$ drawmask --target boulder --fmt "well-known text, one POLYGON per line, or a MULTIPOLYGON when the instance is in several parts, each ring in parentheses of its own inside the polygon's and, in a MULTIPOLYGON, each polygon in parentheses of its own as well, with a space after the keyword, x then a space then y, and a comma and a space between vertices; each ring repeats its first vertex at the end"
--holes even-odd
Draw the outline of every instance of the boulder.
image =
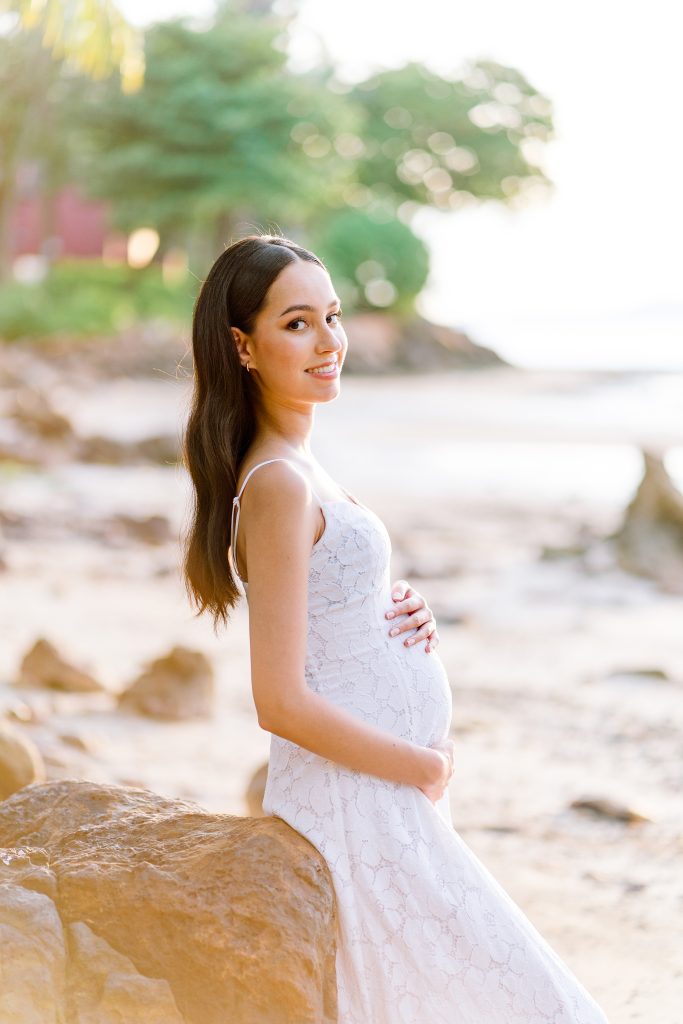
POLYGON ((245 800, 248 814, 253 817, 259 817, 264 815, 263 806, 262 807, 268 772, 268 760, 258 767, 249 780, 245 794, 245 800))
POLYGON ((91 463, 101 463, 117 465, 126 464, 147 464, 176 465, 179 457, 180 443, 176 436, 168 435, 155 435, 131 441, 124 441, 101 435, 90 435, 78 438, 78 451, 77 456, 80 461, 91 463))
POLYGON ((145 976, 139 972, 131 959, 115 949, 81 920, 68 925, 69 962, 65 973, 68 977, 67 1002, 71 1018, 83 1024, 124 1024, 130 1020, 138 1024, 183 1024, 184 1019, 177 1007, 170 984, 166 979, 145 976))
POLYGON ((333 883, 324 858, 307 840, 276 816, 254 819, 211 813, 189 801, 167 799, 148 791, 68 779, 29 787, 0 804, 0 943, 3 953, 3 983, 0 995, 0 1021, 29 1024, 223 1024, 227 1021, 254 1024, 329 1024, 337 1020, 335 963, 336 917, 333 883))
POLYGON ((0 1020, 5 1024, 62 1024, 65 1019, 66 974, 65 970, 67 947, 63 926, 54 898, 56 887, 53 872, 42 866, 43 878, 37 877, 42 867, 29 859, 33 852, 39 861, 45 851, 23 851, 19 859, 19 870, 14 870, 10 852, 0 851, 0 948, 2 952, 2 984, 0 988, 0 1020), (41 885, 51 889, 51 896, 40 890, 41 885))
POLYGON ((25 724, 37 724, 44 721, 45 713, 34 705, 21 700, 15 700, 5 706, 4 714, 8 720, 19 722, 25 724))
POLYGON ((611 680, 626 681, 655 680, 659 682, 671 682, 671 677, 666 670, 658 666, 646 666, 637 666, 620 668, 616 668, 607 674, 606 679, 611 680))
MULTIPOLYGON (((0 529, 3 535, 8 539, 12 539, 25 540, 30 538, 33 524, 33 517, 31 516, 6 509, 0 509, 0 529)), ((4 453, 0 442, 0 461, 4 458, 4 453)))
POLYGON ((77 732, 60 732, 59 737, 62 743, 87 754, 94 754, 97 748, 97 743, 93 738, 89 738, 77 732))
POLYGON ((585 796, 571 801, 570 808, 589 813, 596 816, 612 819, 630 824, 652 822, 651 818, 635 809, 619 802, 601 796, 585 796))
POLYGON ((160 546, 173 539, 173 533, 169 519, 163 515, 157 514, 140 517, 120 513, 110 518, 106 526, 108 540, 116 539, 117 534, 126 541, 132 539, 151 546, 160 546))
POLYGON ((3 800, 24 787, 35 782, 43 782, 46 777, 45 765, 39 749, 33 741, 7 722, 0 720, 0 800, 3 800))
POLYGON ((434 324, 417 315, 408 318, 385 312, 362 312, 348 317, 345 321, 347 332, 354 342, 349 348, 344 366, 345 371, 353 373, 420 372, 444 369, 474 369, 482 367, 510 365, 493 350, 475 343, 462 331, 447 326, 434 324))
POLYGON ((52 643, 40 637, 23 657, 15 685, 22 687, 41 687, 70 692, 106 692, 106 688, 87 672, 67 662, 59 653, 52 643))
POLYGON ((101 435, 90 435, 78 438, 78 460, 87 463, 98 463, 112 465, 123 465, 134 461, 131 454, 131 445, 127 442, 101 435))
POLYGON ((150 462, 163 465, 176 465, 180 456, 181 442, 176 435, 154 435, 139 439, 135 444, 136 451, 142 458, 150 462))
POLYGON ((67 441, 72 439, 73 433, 71 424, 67 417, 55 410, 47 394, 28 385, 17 388, 14 395, 14 405, 11 411, 12 417, 25 428, 47 440, 67 441))
POLYGON ((644 473, 635 495, 627 507, 620 528, 608 538, 614 543, 619 564, 623 569, 655 580, 670 591, 683 592, 683 495, 676 487, 668 474, 662 456, 652 451, 643 450, 644 473))
POLYGON ((196 717, 203 718, 212 716, 215 693, 213 667, 204 653, 176 645, 168 654, 148 662, 143 672, 118 697, 119 708, 159 718, 177 720, 196 717))

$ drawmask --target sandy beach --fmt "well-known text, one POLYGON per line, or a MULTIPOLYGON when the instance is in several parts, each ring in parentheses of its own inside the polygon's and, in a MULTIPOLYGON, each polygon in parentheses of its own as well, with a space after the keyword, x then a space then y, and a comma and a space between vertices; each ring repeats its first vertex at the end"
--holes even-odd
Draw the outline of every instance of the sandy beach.
MULTIPOLYGON (((681 376, 516 370, 504 367, 417 377, 345 378, 339 399, 316 411, 315 454, 332 476, 384 519, 393 541, 393 578, 406 577, 434 610, 441 640, 438 651, 452 682, 456 771, 449 787, 453 818, 460 834, 592 993, 613 1022, 682 1023, 681 912, 683 908, 683 837, 681 745, 683 710, 682 596, 620 570, 605 536, 617 528, 642 472, 641 445, 660 448, 675 481, 683 483, 683 423, 680 417, 681 376), (631 823, 569 806, 578 798, 607 799, 650 820, 631 823)), ((250 687, 246 602, 237 610, 226 633, 214 637, 209 620, 193 619, 179 574, 180 539, 188 516, 188 482, 180 465, 103 465, 67 462, 45 468, 5 464, 2 474, 2 533, 0 707, 33 706, 38 719, 22 726, 42 750, 50 778, 79 778, 148 787, 163 795, 189 797, 212 811, 246 814, 244 794, 251 776, 268 757, 269 735, 258 727, 250 687), (115 710, 114 695, 136 677, 144 663, 179 644, 205 653, 214 666, 217 688, 216 714, 209 720, 165 722, 115 710), (42 635, 106 686, 108 693, 84 695, 20 689, 11 685, 24 652, 42 635), (101 524, 116 514, 169 517, 170 539, 152 546, 101 524)), ((60 379, 50 393, 78 432, 128 439, 180 432, 187 407, 188 381, 162 375, 156 378, 60 379)))

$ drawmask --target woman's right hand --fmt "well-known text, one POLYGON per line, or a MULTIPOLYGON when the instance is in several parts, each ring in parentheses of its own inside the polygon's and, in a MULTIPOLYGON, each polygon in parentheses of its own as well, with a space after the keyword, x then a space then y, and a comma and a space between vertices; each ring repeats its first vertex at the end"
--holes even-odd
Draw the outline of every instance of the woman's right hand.
POLYGON ((453 774, 454 768, 454 741, 447 739, 443 741, 432 744, 427 748, 436 751, 439 756, 439 763, 437 763, 433 779, 428 783, 419 787, 432 802, 436 803, 443 795, 453 774))

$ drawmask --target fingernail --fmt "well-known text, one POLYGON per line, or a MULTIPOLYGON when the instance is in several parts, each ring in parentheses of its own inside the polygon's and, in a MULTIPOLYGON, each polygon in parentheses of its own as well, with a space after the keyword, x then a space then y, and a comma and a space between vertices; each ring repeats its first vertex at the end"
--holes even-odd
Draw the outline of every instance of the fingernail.
POLYGON ((398 634, 400 630, 399 629, 398 627, 394 627, 394 628, 390 630, 389 634, 390 636, 394 636, 398 634))
POLYGON ((392 611, 388 611, 385 616, 389 619, 393 618, 395 615, 396 614, 392 611))

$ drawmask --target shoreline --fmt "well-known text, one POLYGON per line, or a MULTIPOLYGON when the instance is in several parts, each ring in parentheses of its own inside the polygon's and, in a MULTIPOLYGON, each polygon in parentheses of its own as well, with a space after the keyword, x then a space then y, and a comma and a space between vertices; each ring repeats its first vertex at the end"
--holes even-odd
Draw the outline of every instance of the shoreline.
MULTIPOLYGON (((438 650, 452 684, 456 771, 449 788, 454 825, 462 837, 616 1022, 657 1018, 659 1024, 675 1024, 683 986, 676 974, 677 897, 682 897, 679 764, 683 662, 679 640, 683 598, 615 568, 602 537, 616 526, 640 469, 632 439, 644 423, 653 439, 683 447, 683 424, 675 432, 666 405, 651 414, 648 394, 635 403, 622 375, 609 390, 575 379, 486 370, 460 374, 455 382, 440 376, 348 379, 339 400, 318 411, 316 454, 335 478, 384 519, 393 542, 392 579, 405 576, 434 608, 441 641, 438 650), (653 822, 633 825, 570 808, 571 801, 591 794, 642 810, 653 822), (637 674, 643 669, 660 669, 664 678, 637 674), (525 448, 516 431, 534 439, 525 448)), ((215 637, 208 619, 194 619, 180 580, 178 540, 188 512, 182 470, 174 466, 107 466, 82 463, 43 469, 4 468, 5 512, 26 516, 25 525, 4 523, 0 611, 8 637, 0 653, 0 710, 12 702, 34 704, 44 721, 17 725, 37 742, 48 762, 48 778, 73 777, 149 787, 162 795, 188 798, 215 812, 244 815, 247 781, 268 757, 269 735, 258 727, 250 688, 247 607, 243 600, 226 631, 215 637), (209 656, 216 674, 216 707, 212 719, 164 722, 114 710, 112 694, 129 684, 145 663, 179 643, 209 656), (40 634, 53 641, 66 658, 90 670, 111 692, 93 697, 18 689, 10 685, 20 659, 40 634), (141 518, 163 512, 171 530, 158 545, 136 539, 116 525, 115 516, 123 512, 141 518), (76 735, 85 749, 62 737, 76 735)), ((79 426, 110 422, 147 396, 147 428, 174 433, 182 403, 178 385, 147 380, 60 391, 79 426)))

